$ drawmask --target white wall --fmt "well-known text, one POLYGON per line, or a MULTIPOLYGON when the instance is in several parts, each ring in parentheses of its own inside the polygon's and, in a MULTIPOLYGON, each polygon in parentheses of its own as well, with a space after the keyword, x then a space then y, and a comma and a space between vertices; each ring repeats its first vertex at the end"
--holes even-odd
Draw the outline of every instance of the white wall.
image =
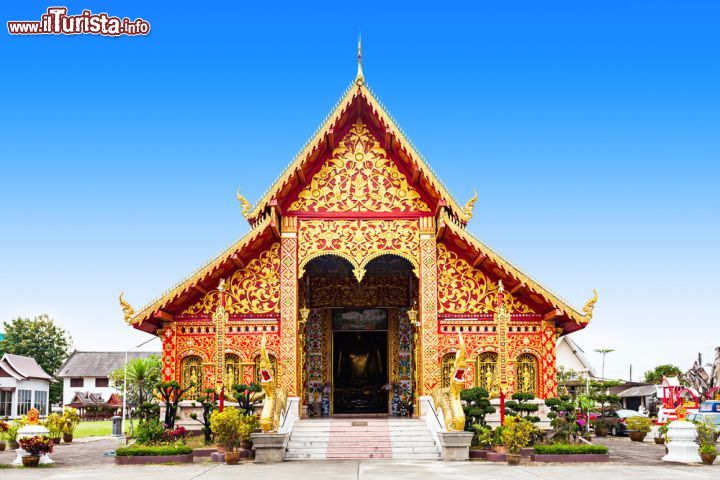
POLYGON ((565 341, 559 341, 556 350, 556 363, 558 367, 561 366, 567 370, 571 369, 579 373, 585 371, 585 366, 580 361, 577 356, 565 341))
MULTIPOLYGON (((63 378, 63 405, 66 405, 71 402, 76 392, 80 392, 99 393, 102 397, 106 402, 113 393, 119 393, 117 390, 110 387, 96 387, 95 384, 96 377, 84 377, 83 387, 71 387, 71 378, 63 378)), ((109 381, 109 385, 112 385, 112 381, 109 381)))
POLYGON ((11 417, 18 417, 18 390, 32 390, 31 406, 34 406, 35 400, 35 391, 42 391, 46 392, 46 411, 42 411, 39 413, 43 416, 47 415, 49 410, 49 381, 36 379, 20 380, 19 381, 12 377, 0 377, 0 386, 7 387, 13 387, 16 389, 12 395, 12 413, 11 417))

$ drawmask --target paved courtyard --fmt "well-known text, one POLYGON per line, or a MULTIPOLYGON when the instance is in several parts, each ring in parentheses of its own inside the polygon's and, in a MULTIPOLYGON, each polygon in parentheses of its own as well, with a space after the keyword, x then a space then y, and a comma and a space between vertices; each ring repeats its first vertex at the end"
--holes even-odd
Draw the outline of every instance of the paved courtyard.
MULTIPOLYGON (((607 438, 599 440, 610 448, 612 462, 604 464, 554 464, 550 465, 526 464, 517 467, 483 462, 448 463, 443 462, 353 461, 295 461, 271 465, 249 463, 236 466, 219 465, 200 460, 193 465, 115 466, 112 458, 102 454, 113 449, 118 442, 113 439, 102 439, 57 447, 54 457, 57 463, 51 467, 35 469, 13 468, 0 468, 0 479, 87 480, 95 479, 102 480, 148 479, 157 480, 211 480, 242 476, 249 478, 281 478, 285 480, 301 480, 330 478, 339 480, 352 479, 374 480, 391 479, 425 480, 431 478, 475 479, 479 478, 517 480, 531 479, 550 480, 585 479, 589 480, 662 479, 720 479, 720 463, 710 467, 699 465, 673 465, 660 461, 665 449, 649 441, 642 443, 632 442, 627 438, 607 438)), ((0 467, 6 467, 14 457, 14 452, 0 452, 0 467)))

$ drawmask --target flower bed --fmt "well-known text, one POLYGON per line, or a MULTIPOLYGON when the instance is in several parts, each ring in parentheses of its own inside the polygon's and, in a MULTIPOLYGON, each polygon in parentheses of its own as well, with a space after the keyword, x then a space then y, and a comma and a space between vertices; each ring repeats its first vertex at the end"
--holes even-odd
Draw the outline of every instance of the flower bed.
POLYGON ((193 459, 192 448, 184 445, 130 445, 132 446, 118 448, 116 451, 116 456, 115 460, 116 464, 133 464, 164 463, 172 462, 181 463, 192 463, 193 459))
POLYGON ((534 447, 534 452, 531 457, 532 461, 541 462, 605 462, 609 460, 608 447, 601 445, 593 445, 557 444, 552 445, 539 445, 534 447))

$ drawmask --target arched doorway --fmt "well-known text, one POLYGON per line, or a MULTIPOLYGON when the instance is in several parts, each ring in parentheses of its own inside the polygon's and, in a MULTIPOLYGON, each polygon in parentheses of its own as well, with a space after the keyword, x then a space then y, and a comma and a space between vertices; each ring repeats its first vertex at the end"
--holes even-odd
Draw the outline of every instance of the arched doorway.
POLYGON ((300 287, 300 305, 309 309, 303 352, 303 389, 310 412, 326 399, 333 414, 392 413, 396 406, 393 400, 399 398, 410 399, 412 390, 412 334, 406 312, 416 304, 417 282, 412 263, 398 256, 384 255, 368 262, 362 282, 357 281, 352 264, 340 257, 327 255, 318 257, 307 263, 300 287))

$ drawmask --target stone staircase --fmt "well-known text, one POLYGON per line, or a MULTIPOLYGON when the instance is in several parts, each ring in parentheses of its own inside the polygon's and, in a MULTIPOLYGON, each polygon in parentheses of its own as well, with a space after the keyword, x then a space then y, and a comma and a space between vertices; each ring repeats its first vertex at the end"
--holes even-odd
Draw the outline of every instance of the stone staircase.
POLYGON ((430 431, 422 420, 412 419, 380 418, 326 418, 320 419, 301 420, 295 423, 287 446, 286 459, 290 460, 309 459, 391 459, 414 460, 440 460, 440 451, 430 431))

